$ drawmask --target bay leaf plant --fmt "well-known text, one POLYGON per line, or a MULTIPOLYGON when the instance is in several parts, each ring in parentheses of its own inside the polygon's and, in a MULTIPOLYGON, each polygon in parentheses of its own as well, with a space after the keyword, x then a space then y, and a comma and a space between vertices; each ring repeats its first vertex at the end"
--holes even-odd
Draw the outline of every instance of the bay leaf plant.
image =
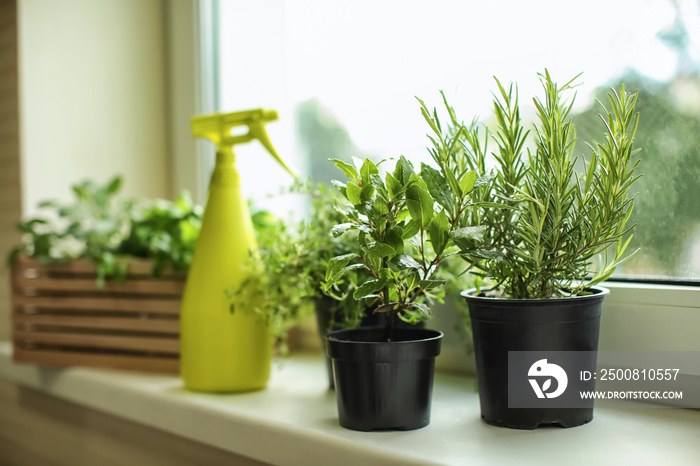
POLYGON ((636 172, 640 161, 635 159, 634 137, 640 117, 634 111, 638 93, 628 93, 623 85, 619 92, 613 89, 609 92, 607 106, 600 102, 602 143, 587 143, 593 152, 588 161, 576 155, 576 135, 571 116, 575 95, 571 96, 577 77, 559 87, 546 69, 539 77, 544 91, 544 98, 533 98, 537 121, 528 132, 522 122, 517 90, 511 84, 507 89, 496 79, 498 89, 493 106, 498 126, 495 133, 481 140, 475 123, 468 128, 454 119, 454 112, 448 107, 453 127, 460 127, 462 150, 452 154, 457 160, 435 160, 443 168, 449 164, 465 165, 488 181, 474 190, 475 202, 488 200, 493 206, 481 204, 470 209, 466 214, 472 221, 478 221, 483 226, 483 241, 479 249, 463 248, 461 254, 472 266, 472 271, 491 283, 490 290, 505 298, 526 299, 561 297, 588 294, 589 288, 609 278, 617 266, 631 255, 626 253, 633 226, 626 225, 633 209, 635 195, 630 195, 630 188, 641 175, 636 172), (490 170, 486 146, 490 138, 497 147, 491 154, 495 168, 490 170))
POLYGON ((471 223, 466 211, 477 207, 470 195, 478 181, 476 171, 451 162, 457 159, 454 154, 461 150, 461 127, 457 132, 443 131, 438 116, 435 114, 426 119, 433 131, 432 146, 428 149, 433 159, 442 161, 439 170, 423 163, 418 174, 409 160, 402 156, 396 161, 393 169, 380 173, 387 162, 376 164, 368 159, 354 166, 337 159, 332 161, 348 178, 347 182, 336 182, 339 191, 347 201, 347 207, 343 210, 344 220, 330 230, 335 237, 357 232, 359 251, 346 251, 330 260, 326 271, 324 290, 328 290, 353 271, 362 270, 367 273, 353 294, 353 300, 377 302, 375 312, 387 314, 383 339, 391 342, 394 325, 397 319, 413 324, 427 320, 430 316, 430 302, 440 298, 445 284, 436 274, 445 258, 455 253, 455 243, 465 252, 477 249, 485 228, 471 223))

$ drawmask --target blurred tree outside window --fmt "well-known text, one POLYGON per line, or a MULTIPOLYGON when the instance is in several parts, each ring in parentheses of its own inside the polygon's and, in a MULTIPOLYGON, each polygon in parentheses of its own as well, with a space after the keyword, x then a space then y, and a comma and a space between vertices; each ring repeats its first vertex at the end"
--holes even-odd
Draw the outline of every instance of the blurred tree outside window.
MULTIPOLYGON (((596 99, 603 99, 610 88, 639 89, 638 111, 642 113, 637 135, 643 177, 636 185, 639 192, 631 222, 636 223, 632 248, 642 250, 617 270, 617 277, 700 281, 700 0, 590 0, 585 2, 494 0, 487 2, 453 0, 419 1, 381 0, 294 1, 272 0, 253 2, 230 0, 219 3, 219 51, 220 111, 232 111, 259 106, 279 110, 281 119, 267 127, 280 153, 305 175, 327 183, 339 174, 327 158, 371 157, 376 160, 404 155, 414 162, 428 161, 426 129, 414 96, 422 97, 430 106, 440 106, 439 90, 443 90, 461 118, 468 122, 477 115, 484 126, 492 125, 491 102, 495 76, 505 83, 517 82, 525 118, 534 116, 533 96, 541 94, 537 74, 547 68, 560 84, 582 72, 574 109, 578 140, 576 152, 583 160, 591 154, 584 141, 600 141, 603 135, 596 99)), ((266 207, 265 195, 292 181, 261 149, 249 144, 237 150, 245 193, 266 207)), ((275 202, 267 207, 280 212, 300 206, 275 202)))

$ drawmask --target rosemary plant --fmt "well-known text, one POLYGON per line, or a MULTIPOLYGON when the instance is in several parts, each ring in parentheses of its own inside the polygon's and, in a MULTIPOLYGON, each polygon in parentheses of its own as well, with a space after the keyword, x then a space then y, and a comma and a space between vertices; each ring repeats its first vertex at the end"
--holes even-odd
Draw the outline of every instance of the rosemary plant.
MULTIPOLYGON (((629 257, 625 252, 631 238, 628 222, 635 198, 629 195, 630 187, 640 177, 636 173, 639 161, 633 162, 633 156, 639 151, 632 146, 640 115, 633 113, 638 93, 628 93, 623 86, 619 93, 612 89, 608 96, 610 111, 601 103, 605 142, 592 145, 593 155, 588 162, 582 160, 583 170, 580 176, 577 171, 578 158, 575 154, 575 131, 570 116, 575 96, 568 99, 565 95, 573 90, 575 78, 559 88, 546 71, 540 76, 544 91, 544 99, 534 98, 538 120, 532 133, 525 131, 521 121, 517 94, 512 85, 507 90, 496 80, 500 94, 494 99, 494 109, 498 125, 497 131, 492 137, 497 146, 494 156, 497 168, 489 184, 476 192, 477 199, 492 198, 498 205, 475 208, 467 214, 485 226, 484 241, 479 250, 463 250, 461 255, 473 265, 476 273, 491 280, 504 297, 519 299, 547 298, 585 294, 588 288, 609 278, 617 266, 629 257), (534 134, 534 150, 525 149, 529 134, 534 134)), ((465 163, 484 177, 488 176, 483 148, 474 130, 462 129, 465 163)))

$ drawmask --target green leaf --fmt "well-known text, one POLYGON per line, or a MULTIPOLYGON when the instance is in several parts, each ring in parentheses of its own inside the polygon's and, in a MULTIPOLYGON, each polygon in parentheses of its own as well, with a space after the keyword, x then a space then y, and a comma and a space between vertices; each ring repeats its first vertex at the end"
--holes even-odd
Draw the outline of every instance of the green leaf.
POLYGON ((58 208, 58 203, 54 200, 46 200, 39 202, 36 207, 43 208, 58 208))
POLYGON ((423 189, 423 190, 428 191, 428 189, 426 183, 418 174, 412 173, 409 178, 409 182, 407 188, 413 185, 416 185, 423 189))
MULTIPOLYGON (((373 202, 370 198, 368 200, 361 202, 361 204, 355 206, 356 210, 361 214, 365 215, 368 217, 373 217, 375 214, 373 202)), ((363 195, 364 197, 364 190, 363 195)))
POLYGON ((338 283, 347 273, 351 271, 365 268, 364 264, 358 263, 354 263, 356 264, 351 264, 344 267, 338 271, 322 284, 321 287, 322 291, 328 292, 332 286, 338 283))
POLYGON ((384 288, 388 282, 388 278, 381 278, 379 279, 374 279, 366 281, 355 290, 353 297, 355 300, 366 299, 372 297, 377 297, 376 293, 384 288))
POLYGON ((479 259, 501 261, 506 261, 506 256, 501 252, 497 251, 485 250, 481 249, 477 249, 461 254, 463 257, 469 260, 473 260, 474 258, 479 259))
POLYGON ((384 238, 386 243, 394 249, 397 254, 403 254, 404 250, 404 242, 401 234, 403 230, 399 227, 393 227, 387 231, 384 238))
POLYGON ((396 254, 394 248, 385 243, 374 242, 369 244, 366 249, 367 253, 371 259, 379 259, 396 254))
POLYGON ((330 159, 338 168, 344 172, 347 177, 357 183, 359 182, 358 172, 355 167, 341 160, 337 159, 330 159))
POLYGON ((399 314, 399 318, 409 323, 413 324, 429 319, 431 315, 431 311, 429 307, 422 303, 415 303, 415 302, 408 305, 408 309, 404 309, 403 313, 399 314))
POLYGON ((442 286, 445 286, 447 282, 446 280, 420 280, 419 285, 424 291, 428 291, 442 286))
POLYGON ((397 303, 391 303, 385 304, 381 306, 380 306, 373 311, 373 314, 378 313, 386 313, 391 311, 396 307, 397 303))
POLYGON ((439 171, 425 164, 421 164, 421 176, 427 187, 430 194, 439 204, 447 209, 452 210, 453 206, 453 199, 446 180, 439 171))
POLYGON ((23 247, 21 246, 14 246, 9 252, 6 258, 6 264, 7 266, 11 266, 19 257, 23 251, 23 247))
POLYGON ((348 199, 352 204, 356 206, 362 204, 362 189, 356 184, 352 182, 348 182, 346 187, 347 191, 346 191, 348 199))
POLYGON ((404 270, 408 269, 412 269, 416 270, 421 269, 421 265, 414 259, 410 256, 405 254, 397 257, 396 262, 399 268, 404 270))
POLYGON ((428 226, 432 218, 434 213, 434 201, 430 194, 418 185, 415 184, 408 187, 406 191, 407 206, 411 216, 423 229, 428 226))
POLYGON ((329 262, 327 267, 325 279, 328 283, 329 280, 332 284, 340 278, 338 275, 346 265, 347 265, 353 260, 354 260, 360 257, 357 254, 351 253, 332 258, 329 262))
POLYGON ((405 227, 402 234, 402 239, 407 240, 414 237, 420 230, 419 224, 414 220, 410 220, 405 227))
POLYGON ((354 264, 350 264, 343 268, 342 273, 344 275, 348 272, 354 270, 362 269, 365 268, 365 265, 361 263, 356 263, 354 264))
POLYGON ((402 155, 397 162, 395 169, 393 173, 393 177, 403 186, 405 187, 409 182, 411 174, 415 174, 412 164, 402 155))
POLYGON ((344 223, 342 224, 338 224, 331 228, 330 232, 333 237, 336 238, 340 236, 346 232, 356 227, 356 225, 352 223, 344 223))
POLYGON ((449 235, 454 239, 467 239, 471 240, 480 241, 483 239, 483 236, 487 229, 487 226, 476 226, 472 227, 468 227, 452 230, 449 235))
POLYGON ((445 171, 446 179, 447 183, 453 192, 458 193, 460 190, 459 183, 458 183, 454 174, 452 170, 447 170, 445 171))
POLYGON ((363 185, 371 183, 371 176, 377 174, 378 174, 378 168, 369 158, 365 158, 365 159, 360 169, 360 174, 363 185))
POLYGON ((372 230, 368 225, 360 224, 356 224, 355 226, 357 230, 366 234, 372 235, 372 230))
POLYGON ((35 218, 25 222, 18 222, 16 225, 17 230, 22 233, 28 234, 32 234, 34 231, 34 226, 40 224, 45 225, 49 223, 46 220, 37 218, 35 218))
POLYGON ((110 194, 114 194, 118 192, 121 187, 122 183, 122 178, 119 176, 117 176, 111 180, 107 187, 107 193, 110 194))
POLYGON ((373 205, 375 213, 378 215, 384 215, 388 213, 389 212, 388 205, 385 201, 379 198, 376 198, 373 205))
POLYGON ((409 219, 410 215, 408 209, 405 208, 400 210, 396 216, 395 221, 395 222, 399 223, 401 222, 410 221, 409 219))
POLYGON ((475 171, 470 171, 465 173, 459 183, 462 194, 465 195, 471 192, 475 185, 477 179, 477 175, 475 171))
MULTIPOLYGON (((370 183, 363 183, 361 189, 360 197, 363 204, 367 204, 371 206, 373 199, 375 191, 375 187, 370 183)), ((362 212, 365 213, 367 212, 362 212)))
POLYGON ((443 252, 449 241, 450 225, 449 220, 443 209, 435 217, 428 228, 429 238, 434 250, 435 254, 439 255, 443 252))
POLYGON ((379 196, 386 201, 389 201, 389 198, 387 188, 384 182, 381 177, 377 174, 370 174, 370 180, 371 184, 376 190, 379 196))
POLYGON ((389 197, 393 200, 396 198, 400 197, 403 193, 402 185, 391 173, 387 172, 385 177, 385 181, 388 192, 389 197))
POLYGON ((497 176, 496 175, 492 173, 488 173, 478 177, 475 181, 474 186, 486 186, 490 184, 493 180, 497 178, 497 176))

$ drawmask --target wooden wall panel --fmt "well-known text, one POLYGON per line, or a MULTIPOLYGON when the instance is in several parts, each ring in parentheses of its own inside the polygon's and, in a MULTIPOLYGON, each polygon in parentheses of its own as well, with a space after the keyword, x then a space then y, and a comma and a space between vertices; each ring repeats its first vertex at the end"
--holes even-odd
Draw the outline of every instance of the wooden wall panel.
POLYGON ((44 465, 89 466, 97 465, 106 466, 189 466, 194 465, 221 466, 261 466, 263 463, 151 428, 70 403, 40 392, 0 380, 0 463, 4 466, 40 466, 44 465))
POLYGON ((10 340, 10 302, 9 273, 5 263, 6 254, 20 239, 14 225, 21 216, 20 168, 18 82, 17 0, 0 0, 0 62, 0 265, 0 340, 10 340))

